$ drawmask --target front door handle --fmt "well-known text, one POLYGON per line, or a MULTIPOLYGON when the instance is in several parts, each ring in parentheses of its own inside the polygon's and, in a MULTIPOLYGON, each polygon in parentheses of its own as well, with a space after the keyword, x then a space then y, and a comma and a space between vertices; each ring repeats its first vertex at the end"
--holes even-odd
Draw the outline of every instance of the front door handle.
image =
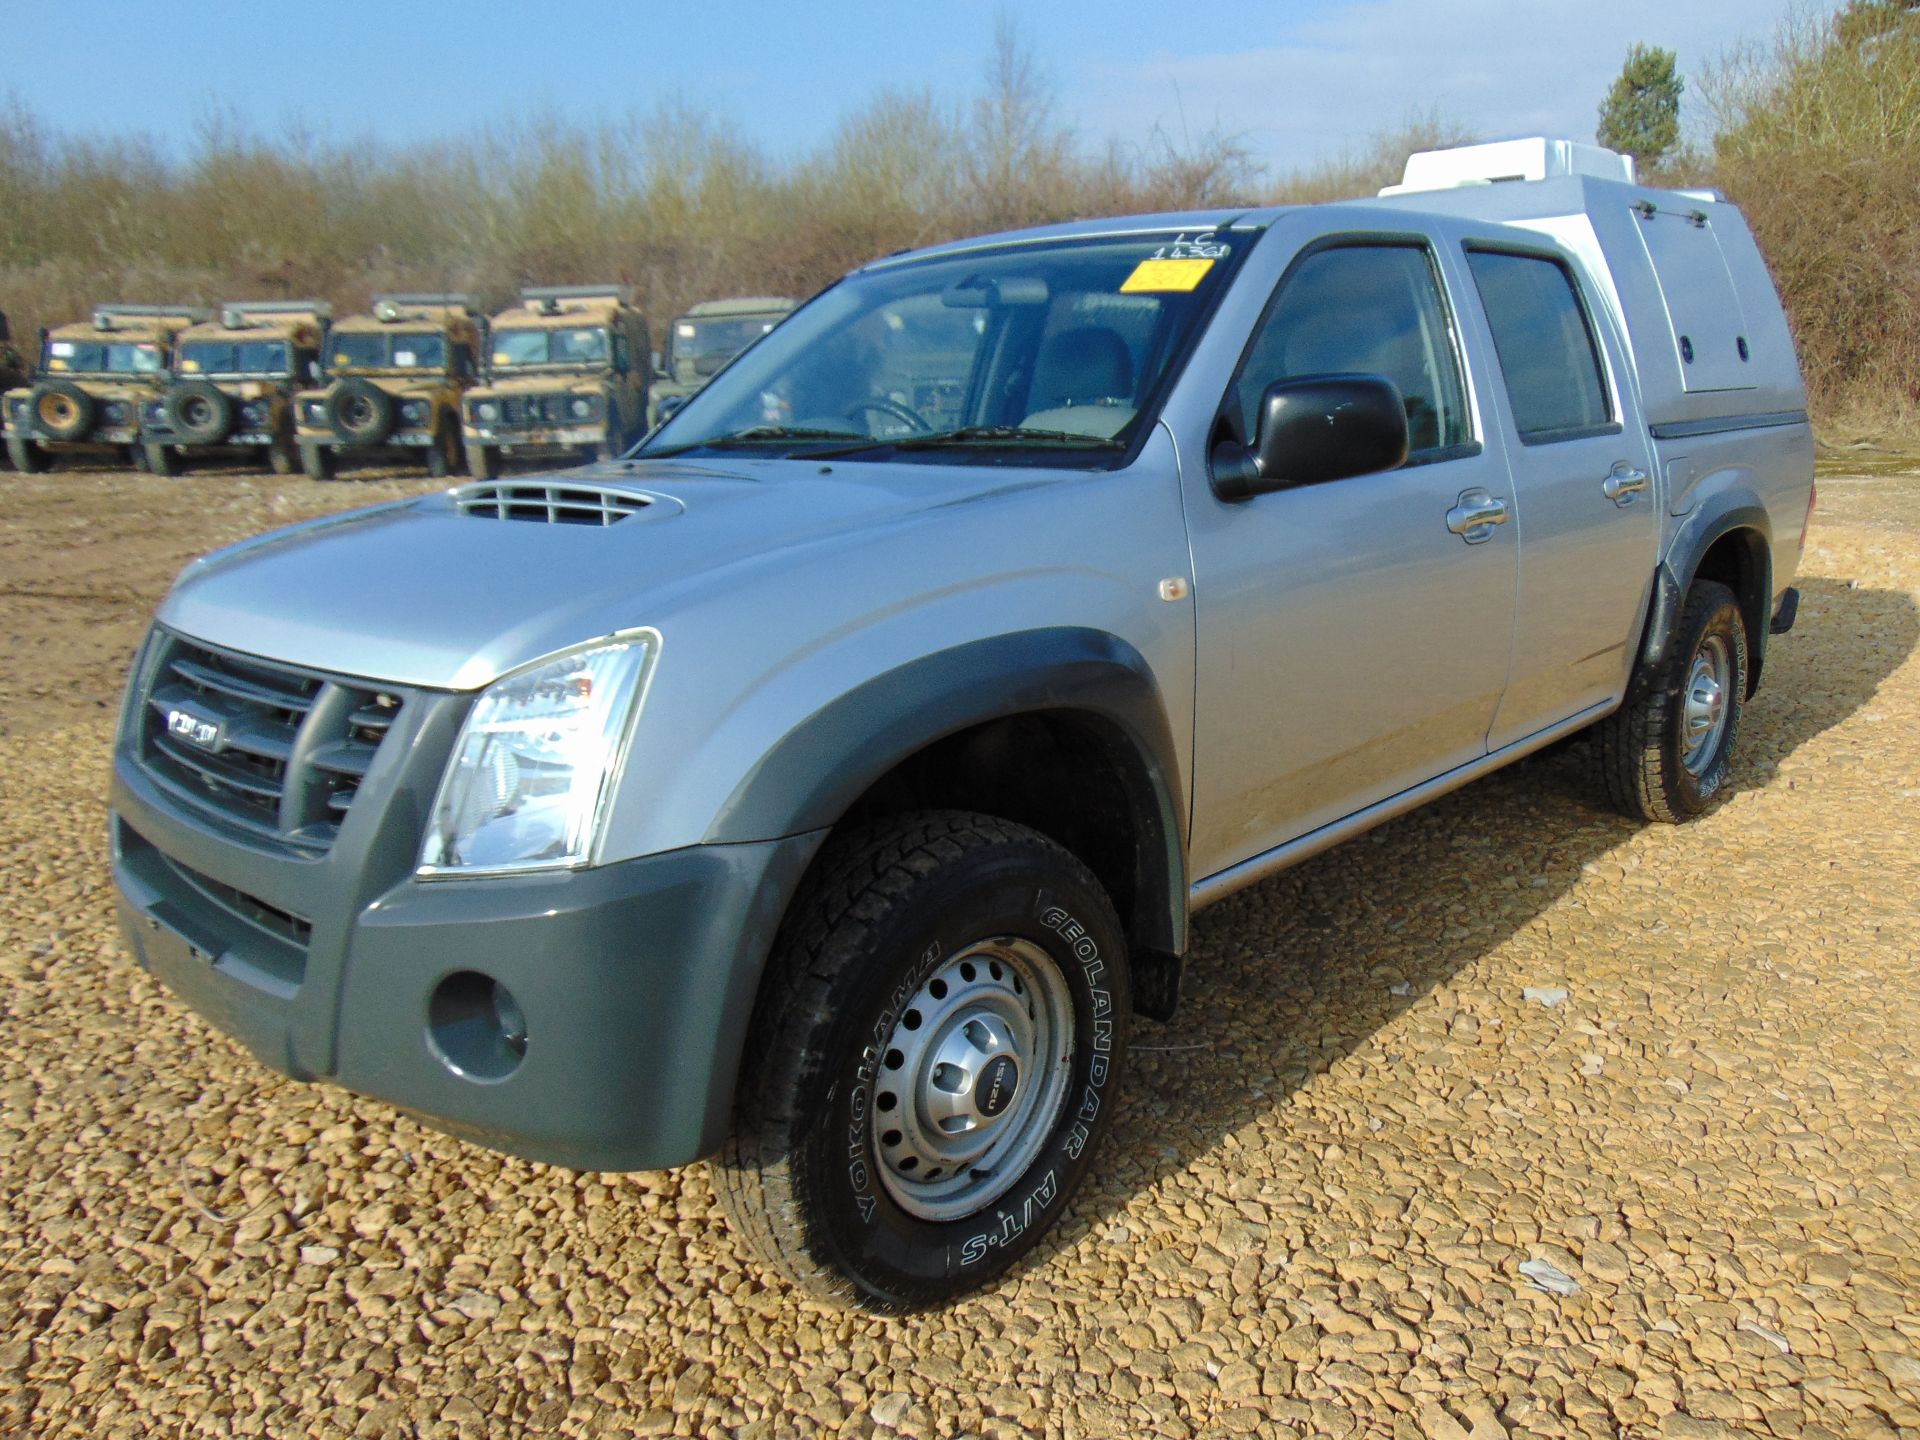
POLYGON ((1607 476, 1602 485, 1603 494, 1619 506, 1630 504, 1639 493, 1647 489, 1649 482, 1647 473, 1623 464, 1607 476))
POLYGON ((1505 498, 1492 496, 1483 489, 1471 489, 1461 493, 1455 506, 1446 513, 1447 528, 1470 544, 1482 543, 1492 537, 1495 526, 1506 523, 1510 515, 1505 498))

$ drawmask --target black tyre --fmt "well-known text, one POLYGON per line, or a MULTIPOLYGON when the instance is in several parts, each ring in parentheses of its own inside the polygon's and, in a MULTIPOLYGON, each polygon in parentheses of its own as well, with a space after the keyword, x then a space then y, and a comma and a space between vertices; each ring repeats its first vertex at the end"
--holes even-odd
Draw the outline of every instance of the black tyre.
POLYGON ((280 436, 263 448, 264 459, 271 473, 276 476, 288 476, 293 474, 298 467, 293 442, 280 436))
POLYGON ((301 468, 308 478, 314 481, 328 481, 334 478, 336 461, 332 450, 321 442, 300 441, 299 446, 301 468))
POLYGON ((822 1300, 898 1314, 947 1302, 996 1278, 1033 1246, 1064 1210, 1112 1118, 1131 1007, 1125 940, 1110 900, 1084 864, 1044 836, 1016 824, 963 812, 926 812, 855 828, 829 842, 789 911, 757 1003, 737 1093, 734 1134, 713 1167, 715 1187, 738 1235, 770 1265, 822 1300))
POLYGON ((596 448, 595 459, 603 462, 618 459, 625 451, 630 443, 625 431, 618 407, 610 405, 608 413, 605 436, 596 448))
POLYGON ((34 386, 29 399, 32 422, 36 433, 47 439, 69 441, 81 440, 93 430, 97 417, 97 407, 91 395, 72 382, 63 380, 44 380, 34 386))
POLYGON ((375 444, 385 440, 394 428, 397 413, 392 397, 379 387, 364 379, 354 377, 339 381, 324 403, 323 412, 328 426, 342 442, 364 445, 375 444))
POLYGON ((231 397, 210 382, 202 380, 176 381, 169 389, 163 402, 168 427, 185 442, 195 444, 218 444, 233 430, 235 410, 231 397))
POLYGON ((1597 760, 1603 783, 1613 804, 1633 818, 1677 824, 1705 811, 1726 783, 1746 698, 1749 669, 1746 627, 1733 591, 1721 583, 1701 580, 1690 589, 1671 644, 1657 669, 1631 690, 1628 702, 1597 726, 1597 760))
POLYGON ((140 453, 146 470, 155 476, 170 477, 177 475, 184 466, 175 453, 164 444, 150 441, 144 443, 140 453))
POLYGON ((458 443, 452 428, 444 422, 437 429, 431 442, 426 449, 425 456, 427 472, 430 478, 445 479, 451 474, 456 465, 455 452, 458 443))
POLYGON ((466 440, 465 445, 465 457, 467 472, 474 478, 484 480, 493 478, 498 472, 499 462, 497 451, 477 440, 466 440))
POLYGON ((43 473, 48 469, 50 460, 46 451, 25 436, 11 434, 6 437, 6 451, 13 468, 23 473, 43 473))

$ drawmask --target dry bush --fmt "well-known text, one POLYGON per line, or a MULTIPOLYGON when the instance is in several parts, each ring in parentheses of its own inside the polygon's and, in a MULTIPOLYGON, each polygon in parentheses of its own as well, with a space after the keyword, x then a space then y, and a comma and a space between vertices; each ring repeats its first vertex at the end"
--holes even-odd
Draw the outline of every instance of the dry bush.
POLYGON ((1910 439, 1920 434, 1920 11, 1899 0, 1856 0, 1830 19, 1791 18, 1769 44, 1736 50, 1700 80, 1696 88, 1708 106, 1714 134, 1705 176, 1745 210, 1786 302, 1817 415, 1829 428, 1872 429, 1910 439))

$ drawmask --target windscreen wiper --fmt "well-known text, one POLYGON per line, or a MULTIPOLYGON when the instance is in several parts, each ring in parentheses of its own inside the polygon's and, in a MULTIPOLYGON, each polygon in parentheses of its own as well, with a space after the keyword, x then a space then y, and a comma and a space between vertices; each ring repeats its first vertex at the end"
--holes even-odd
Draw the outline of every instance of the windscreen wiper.
POLYGON ((1078 448, 1116 449, 1125 447, 1125 442, 1116 438, 1095 436, 1055 430, 1029 429, 1016 426, 995 425, 965 427, 955 430, 903 436, 889 442, 898 450, 926 449, 1000 443, 1058 445, 1066 445, 1078 448))
POLYGON ((749 445, 763 442, 831 440, 864 442, 869 438, 857 432, 810 427, 801 427, 766 424, 754 426, 653 452, 648 458, 673 456, 698 448, 725 448, 731 445, 749 445))

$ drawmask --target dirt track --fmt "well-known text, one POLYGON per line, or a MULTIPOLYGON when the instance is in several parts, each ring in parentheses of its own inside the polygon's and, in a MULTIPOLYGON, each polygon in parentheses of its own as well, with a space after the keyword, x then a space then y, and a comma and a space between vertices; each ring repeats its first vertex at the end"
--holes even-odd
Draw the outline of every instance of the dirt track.
POLYGON ((333 1090, 278 1081, 119 957, 103 858, 103 764, 122 670, 153 605, 182 561, 217 543, 306 515, 428 487, 397 479, 332 486, 215 472, 172 482, 121 474, 0 475, 0 1007, 0 1436, 860 1434, 1098 1436, 1260 1434, 1920 1436, 1920 660, 1920 472, 1865 462, 1823 479, 1799 626, 1770 651, 1766 686, 1748 711, 1735 795, 1695 826, 1639 830, 1592 805, 1577 745, 1507 771, 1206 912, 1197 922, 1186 1007, 1170 1027, 1143 1026, 1114 1138, 1050 1246, 998 1288, 947 1313, 891 1323, 807 1308, 742 1265, 713 1206, 705 1172, 583 1177, 490 1156, 333 1090), (1519 1267, 1541 1259, 1571 1277, 1572 1294, 1537 1289, 1519 1267), (1556 1005, 1524 998, 1526 987, 1565 989, 1556 1005))

